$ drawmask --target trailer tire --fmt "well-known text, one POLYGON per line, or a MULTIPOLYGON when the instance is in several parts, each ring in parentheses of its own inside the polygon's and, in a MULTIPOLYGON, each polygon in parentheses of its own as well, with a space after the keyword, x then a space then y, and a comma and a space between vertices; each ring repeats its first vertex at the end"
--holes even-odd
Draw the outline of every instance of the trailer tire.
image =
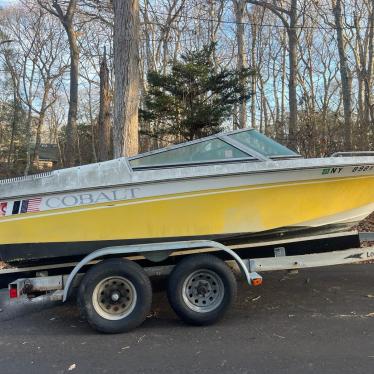
POLYGON ((212 255, 206 254, 188 256, 177 265, 169 276, 167 293, 170 304, 178 316, 187 323, 194 325, 208 325, 220 320, 234 301, 237 291, 237 285, 236 280, 232 272, 225 262, 212 255))
POLYGON ((81 314, 89 323, 93 328, 100 332, 107 333, 120 333, 129 331, 140 325, 146 318, 150 311, 152 300, 152 287, 149 278, 141 266, 132 261, 124 259, 109 259, 101 262, 90 269, 81 281, 78 294, 78 306, 81 314))

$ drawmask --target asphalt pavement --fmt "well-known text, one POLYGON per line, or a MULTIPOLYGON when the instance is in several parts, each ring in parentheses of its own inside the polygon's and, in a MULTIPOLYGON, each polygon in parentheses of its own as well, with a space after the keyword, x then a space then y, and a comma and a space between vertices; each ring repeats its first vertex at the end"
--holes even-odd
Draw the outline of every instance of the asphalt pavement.
POLYGON ((169 306, 161 284, 155 285, 159 290, 155 293, 152 313, 142 326, 131 333, 116 335, 104 335, 93 332, 86 323, 80 319, 74 303, 64 305, 60 303, 9 303, 6 291, 0 291, 0 374, 67 373, 186 373, 319 373, 340 373, 369 374, 374 373, 374 265, 350 265, 318 269, 310 269, 292 275, 285 272, 264 273, 264 286, 252 289, 240 281, 238 300, 224 319, 216 325, 202 328, 187 326, 179 321, 169 306))

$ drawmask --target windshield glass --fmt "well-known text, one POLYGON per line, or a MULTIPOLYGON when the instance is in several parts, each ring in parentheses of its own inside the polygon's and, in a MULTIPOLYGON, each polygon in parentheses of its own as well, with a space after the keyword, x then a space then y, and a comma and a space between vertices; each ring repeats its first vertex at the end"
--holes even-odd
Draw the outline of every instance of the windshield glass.
POLYGON ((214 161, 224 161, 234 159, 239 159, 250 158, 249 155, 230 145, 219 139, 215 139, 188 145, 174 149, 162 151, 162 152, 144 156, 130 160, 130 165, 133 167, 142 167, 162 165, 167 165, 199 163, 214 161))
POLYGON ((298 156, 298 154, 294 152, 282 145, 276 142, 262 134, 254 130, 244 131, 228 135, 231 138, 237 141, 263 155, 267 157, 286 156, 284 157, 293 156, 298 156))

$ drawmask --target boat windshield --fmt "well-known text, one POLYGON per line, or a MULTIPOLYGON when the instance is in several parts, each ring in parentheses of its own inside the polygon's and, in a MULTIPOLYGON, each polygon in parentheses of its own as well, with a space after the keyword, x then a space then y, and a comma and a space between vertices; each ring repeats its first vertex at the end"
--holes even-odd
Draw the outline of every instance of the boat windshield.
POLYGON ((231 138, 241 143, 245 146, 256 151, 261 154, 268 157, 277 157, 298 156, 298 154, 260 133, 255 130, 249 131, 243 131, 227 135, 231 138))
POLYGON ((219 161, 249 158, 249 155, 229 144, 228 144, 221 140, 216 138, 216 139, 205 141, 176 148, 157 153, 142 156, 142 157, 130 160, 131 167, 147 167, 160 165, 171 165, 190 164, 219 161))
POLYGON ((159 168, 177 166, 182 166, 241 161, 264 161, 270 158, 287 158, 300 156, 294 152, 252 129, 247 129, 226 133, 222 133, 190 142, 180 144, 132 157, 129 160, 131 167, 135 169, 150 168, 159 168))

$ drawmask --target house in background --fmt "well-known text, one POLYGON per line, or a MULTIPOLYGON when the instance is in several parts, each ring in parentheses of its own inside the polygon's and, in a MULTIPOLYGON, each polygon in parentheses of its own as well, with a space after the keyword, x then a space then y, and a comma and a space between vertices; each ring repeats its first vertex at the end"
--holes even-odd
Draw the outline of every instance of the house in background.
MULTIPOLYGON (((39 162, 34 162, 34 166, 38 169, 43 169, 52 168, 56 166, 59 160, 59 154, 58 145, 56 144, 41 144, 40 147, 39 162)), ((34 151, 34 149, 33 148, 32 151, 32 155, 34 151)))

